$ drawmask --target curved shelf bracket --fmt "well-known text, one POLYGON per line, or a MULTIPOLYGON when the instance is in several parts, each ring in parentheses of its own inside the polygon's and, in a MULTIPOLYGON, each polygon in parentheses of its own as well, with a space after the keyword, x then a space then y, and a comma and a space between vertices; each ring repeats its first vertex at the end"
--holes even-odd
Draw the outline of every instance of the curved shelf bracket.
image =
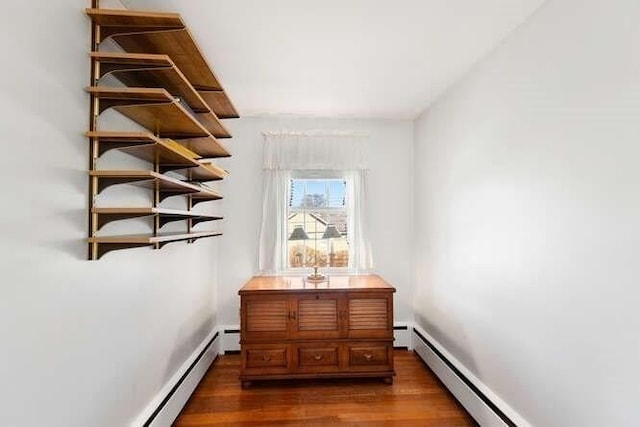
POLYGON ((148 178, 141 178, 121 177, 123 178, 115 177, 97 177, 98 181, 98 189, 97 194, 99 194, 105 189, 111 186, 116 185, 123 184, 138 183, 152 180, 148 178))
POLYGON ((97 251, 97 258, 94 259, 99 259, 103 256, 109 252, 117 250, 129 249, 134 248, 140 247, 151 246, 151 244, 147 243, 98 243, 96 253, 97 251))

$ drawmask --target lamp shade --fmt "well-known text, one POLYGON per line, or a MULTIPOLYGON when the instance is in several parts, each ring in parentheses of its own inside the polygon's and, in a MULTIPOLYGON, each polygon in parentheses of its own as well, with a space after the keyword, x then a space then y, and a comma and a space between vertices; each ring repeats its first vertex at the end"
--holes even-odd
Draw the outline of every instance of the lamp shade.
POLYGON ((322 237, 322 239, 338 238, 343 237, 333 224, 329 224, 326 228, 322 237))
POLYGON ((291 234, 288 239, 288 240, 292 241, 299 240, 307 240, 310 238, 309 237, 302 227, 303 226, 296 226, 291 234))

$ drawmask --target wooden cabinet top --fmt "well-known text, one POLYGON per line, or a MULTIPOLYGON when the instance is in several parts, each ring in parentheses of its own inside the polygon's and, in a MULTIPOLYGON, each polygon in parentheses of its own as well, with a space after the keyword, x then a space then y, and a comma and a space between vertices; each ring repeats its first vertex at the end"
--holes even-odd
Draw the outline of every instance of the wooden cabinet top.
POLYGON ((359 291, 384 290, 395 292, 395 288, 382 279, 379 275, 372 275, 328 276, 327 280, 319 282, 311 281, 306 280, 304 276, 255 276, 248 281, 239 291, 240 295, 257 291, 264 292, 278 292, 289 291, 296 292, 308 290, 337 291, 359 291))

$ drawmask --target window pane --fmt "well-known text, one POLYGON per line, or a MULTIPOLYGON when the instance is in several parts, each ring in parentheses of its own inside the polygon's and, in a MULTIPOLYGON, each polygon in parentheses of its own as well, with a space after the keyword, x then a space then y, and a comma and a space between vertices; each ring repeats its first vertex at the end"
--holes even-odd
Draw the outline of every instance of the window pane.
POLYGON ((328 207, 344 207, 345 205, 346 182, 342 180, 333 180, 328 183, 329 192, 328 207))
POLYGON ((287 243, 290 268, 307 268, 316 265, 323 267, 347 267, 349 250, 347 229, 348 219, 345 202, 346 182, 342 179, 292 179, 290 185, 289 211, 287 228, 289 239, 287 243))

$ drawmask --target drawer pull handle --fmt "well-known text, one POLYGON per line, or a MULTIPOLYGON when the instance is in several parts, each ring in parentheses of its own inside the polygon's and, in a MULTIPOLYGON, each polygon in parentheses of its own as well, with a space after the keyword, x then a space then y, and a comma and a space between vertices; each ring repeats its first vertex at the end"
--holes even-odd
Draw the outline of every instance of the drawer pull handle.
POLYGON ((263 355, 262 359, 264 360, 262 361, 269 361, 271 357, 269 356, 271 355, 263 355))
POLYGON ((373 359, 373 355, 371 354, 364 354, 364 357, 366 361, 372 361, 373 359))
POLYGON ((321 355, 314 355, 314 359, 317 361, 320 361, 323 357, 323 355, 319 354, 321 355))

